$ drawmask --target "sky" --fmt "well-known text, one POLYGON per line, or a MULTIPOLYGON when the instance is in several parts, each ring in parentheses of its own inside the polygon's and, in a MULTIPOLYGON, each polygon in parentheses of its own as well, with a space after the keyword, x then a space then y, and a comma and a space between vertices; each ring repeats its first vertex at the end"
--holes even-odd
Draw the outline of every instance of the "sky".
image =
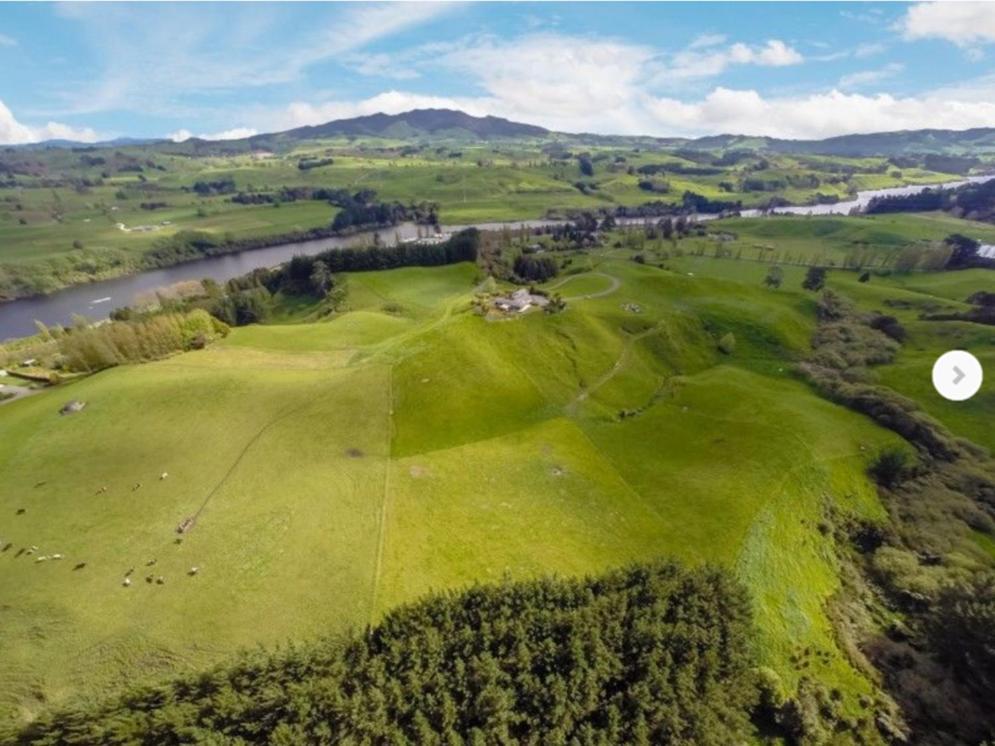
POLYGON ((378 112, 393 114, 416 108, 455 108, 476 115, 491 114, 567 132, 685 136, 727 133, 810 139, 858 132, 995 126, 995 3, 926 2, 922 3, 402 3, 0 3, 0 145, 56 139, 95 141, 123 136, 227 139, 378 112))

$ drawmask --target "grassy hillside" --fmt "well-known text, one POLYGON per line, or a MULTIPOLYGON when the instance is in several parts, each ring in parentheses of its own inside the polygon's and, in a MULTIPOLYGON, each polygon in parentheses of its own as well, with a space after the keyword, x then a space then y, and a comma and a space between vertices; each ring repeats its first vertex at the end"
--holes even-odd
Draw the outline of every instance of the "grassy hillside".
POLYGON ((349 275, 346 311, 326 321, 237 328, 221 345, 142 366, 122 367, 0 407, 5 444, 0 451, 0 538, 11 546, 0 554, 1 702, 8 723, 31 717, 49 706, 172 671, 197 669, 240 647, 362 627, 402 602, 479 579, 582 573, 661 556, 717 562, 735 571, 756 599, 760 659, 792 687, 801 675, 800 651, 816 651, 804 671, 846 691, 845 710, 860 713, 857 697, 872 687, 839 650, 823 608, 839 584, 828 537, 815 530, 828 506, 873 520, 882 512, 864 472, 871 453, 895 437, 861 417, 823 401, 791 375, 791 362, 805 355, 814 321, 813 303, 800 291, 769 292, 756 283, 700 276, 721 261, 695 257, 695 275, 636 264, 620 251, 589 256, 593 270, 563 283, 567 311, 490 321, 469 311, 477 269, 464 265, 349 275), (70 397, 89 403, 78 415, 59 417, 58 408, 70 397), (733 355, 718 352, 715 340, 731 330, 739 342, 733 355), (197 522, 178 544, 175 527, 189 515, 197 522), (66 559, 35 562, 56 552, 66 559))

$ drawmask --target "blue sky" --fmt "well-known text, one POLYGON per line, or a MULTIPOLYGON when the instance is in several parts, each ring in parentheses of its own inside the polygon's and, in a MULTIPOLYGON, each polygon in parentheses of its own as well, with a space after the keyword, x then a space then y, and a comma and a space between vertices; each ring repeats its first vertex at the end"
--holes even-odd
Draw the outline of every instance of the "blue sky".
POLYGON ((460 108, 473 114, 493 114, 565 131, 661 135, 698 135, 724 132, 810 138, 848 133, 929 127, 962 128, 995 125, 995 4, 947 3, 707 3, 703 4, 499 3, 294 3, 0 4, 0 143, 29 142, 57 137, 90 140, 121 136, 232 137, 382 111, 393 113, 428 106, 460 108))

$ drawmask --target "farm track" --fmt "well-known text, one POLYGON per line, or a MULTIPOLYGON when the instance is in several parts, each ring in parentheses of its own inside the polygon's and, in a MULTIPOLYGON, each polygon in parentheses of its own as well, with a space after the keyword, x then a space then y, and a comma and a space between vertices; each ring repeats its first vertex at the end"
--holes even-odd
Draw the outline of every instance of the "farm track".
POLYGON ((231 476, 240 464, 247 453, 269 429, 282 421, 295 415, 313 404, 313 399, 309 398, 301 404, 279 414, 264 424, 248 441, 222 477, 208 493, 195 513, 191 516, 193 520, 191 528, 195 525, 200 516, 217 492, 231 476))
POLYGON ((652 327, 629 338, 624 344, 622 351, 612 367, 589 386, 582 389, 565 407, 567 413, 572 416, 576 414, 576 410, 580 403, 586 400, 589 396, 611 380, 624 368, 633 347, 640 340, 660 331, 661 324, 657 324, 652 327))
POLYGON ((570 301, 601 298, 613 293, 622 285, 621 280, 614 276, 603 272, 599 272, 595 271, 573 276, 566 278, 557 284, 545 289, 551 291, 563 286, 576 277, 587 276, 597 276, 604 277, 610 280, 610 285, 607 289, 593 293, 570 296, 563 296, 563 300, 570 301))

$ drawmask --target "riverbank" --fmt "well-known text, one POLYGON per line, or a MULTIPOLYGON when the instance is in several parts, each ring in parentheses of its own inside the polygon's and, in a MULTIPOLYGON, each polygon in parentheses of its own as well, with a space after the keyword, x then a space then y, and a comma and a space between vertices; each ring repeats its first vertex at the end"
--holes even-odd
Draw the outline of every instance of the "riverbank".
MULTIPOLYGON (((374 231, 360 232, 348 235, 289 242, 210 255, 204 258, 81 285, 75 285, 50 294, 26 298, 0 304, 0 340, 25 336, 35 333, 37 320, 47 325, 68 324, 76 314, 97 321, 106 318, 113 308, 132 304, 137 295, 181 282, 209 278, 221 283, 259 268, 276 266, 290 260, 295 254, 314 255, 331 249, 378 241, 388 245, 422 236, 427 228, 409 222, 374 231)), ((878 196, 912 193, 931 188, 948 187, 995 178, 991 174, 943 184, 915 185, 860 192, 856 199, 834 204, 778 208, 773 211, 742 210, 739 217, 758 218, 770 215, 846 215, 878 196)), ((441 226, 442 232, 453 232, 466 227, 493 230, 542 227, 564 222, 556 219, 534 220, 484 222, 471 226, 461 225, 441 226)), ((701 214, 694 217, 700 220, 715 219, 723 216, 701 214)), ((636 224, 657 218, 631 218, 636 224)))

